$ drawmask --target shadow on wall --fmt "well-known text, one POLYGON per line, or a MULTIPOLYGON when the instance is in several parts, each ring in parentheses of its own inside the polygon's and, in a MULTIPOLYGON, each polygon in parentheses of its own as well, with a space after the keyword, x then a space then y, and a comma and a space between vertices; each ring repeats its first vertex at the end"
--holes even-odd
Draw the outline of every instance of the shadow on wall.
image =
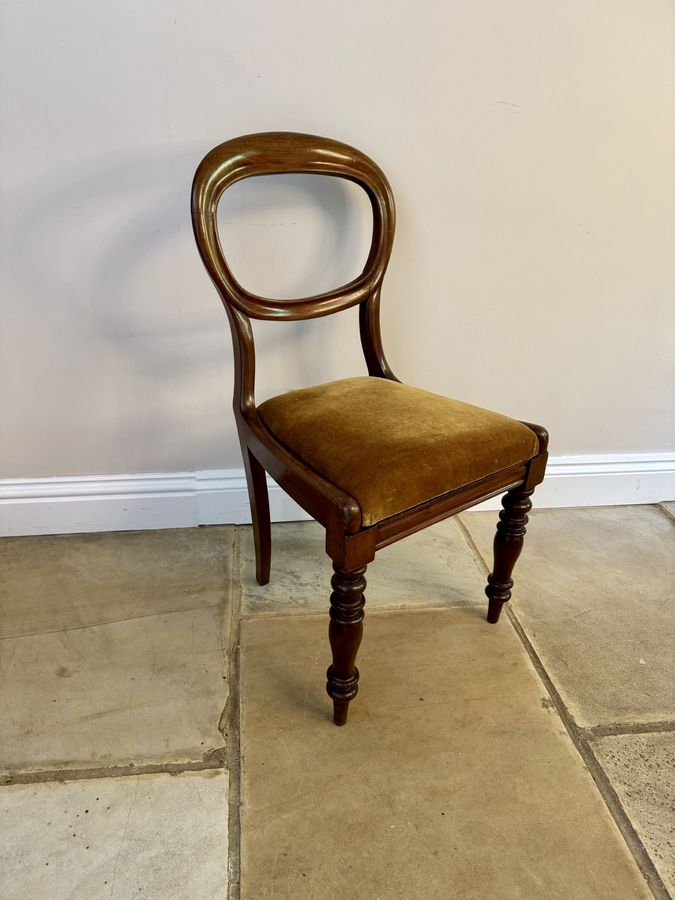
MULTIPOLYGON (((221 460, 224 444, 237 446, 229 415, 232 368, 229 330, 216 293, 202 267, 193 240, 189 209, 190 180, 204 148, 189 147, 167 154, 73 164, 32 185, 29 202, 22 204, 12 255, 14 286, 37 352, 27 363, 49 389, 66 394, 68 403, 51 422, 41 419, 40 427, 68 429, 68 440, 89 446, 91 460, 105 459, 104 468, 88 465, 89 472, 120 471, 114 464, 114 446, 130 445, 139 471, 238 464, 221 460)), ((314 175, 270 176, 235 185, 225 194, 219 212, 222 244, 237 276, 250 290, 286 298, 309 295, 348 281, 360 270, 367 254, 370 224, 370 204, 358 188, 344 181, 314 175)), ((260 357, 292 361, 291 372, 275 372, 275 391, 333 376, 332 363, 340 360, 339 346, 316 347, 318 322, 266 324, 256 330, 260 357)))

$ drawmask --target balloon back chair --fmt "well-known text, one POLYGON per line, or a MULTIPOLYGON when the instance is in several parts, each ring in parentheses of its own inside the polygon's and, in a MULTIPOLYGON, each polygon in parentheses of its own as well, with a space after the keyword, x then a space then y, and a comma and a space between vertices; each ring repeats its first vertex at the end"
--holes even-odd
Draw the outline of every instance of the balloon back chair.
POLYGON ((366 568, 379 549, 505 491, 494 543, 494 566, 487 583, 488 622, 497 623, 502 606, 511 597, 513 567, 521 551, 534 487, 544 479, 548 438, 546 429, 400 383, 393 373, 383 352, 379 319, 380 292, 393 241, 395 222, 394 202, 389 184, 381 169, 361 151, 331 139, 296 133, 275 132, 247 135, 227 141, 209 152, 196 170, 192 193, 192 223, 200 256, 225 306, 234 340, 234 408, 249 493, 255 545, 257 581, 264 586, 270 578, 271 534, 266 472, 326 530, 326 551, 333 563, 329 632, 332 662, 327 672, 327 691, 333 702, 335 724, 344 725, 360 679, 355 662, 362 635, 366 568), (249 293, 234 277, 220 246, 216 216, 218 203, 225 189, 243 178, 280 173, 315 173, 347 179, 363 187, 372 205, 373 231, 369 253, 362 273, 342 287, 302 299, 277 301, 249 293), (254 398, 255 353, 251 319, 289 321, 325 316, 359 305, 360 338, 368 374, 288 392, 257 405, 254 398))

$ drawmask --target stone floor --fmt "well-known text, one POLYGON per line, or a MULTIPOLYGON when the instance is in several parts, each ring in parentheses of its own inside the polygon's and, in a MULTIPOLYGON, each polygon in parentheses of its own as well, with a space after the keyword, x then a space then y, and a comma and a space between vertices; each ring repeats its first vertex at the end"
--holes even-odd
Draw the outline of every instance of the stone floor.
POLYGON ((344 729, 332 726, 324 676, 328 658, 326 611, 330 565, 314 522, 274 525, 272 583, 263 589, 254 582, 251 529, 230 527, 3 539, 0 543, 0 897, 4 900, 118 900, 135 897, 169 900, 328 900, 424 900, 428 898, 666 898, 675 894, 675 553, 673 505, 547 510, 533 512, 511 606, 496 627, 486 624, 483 590, 496 514, 466 513, 380 552, 368 572, 366 629, 359 661, 363 686, 344 729))

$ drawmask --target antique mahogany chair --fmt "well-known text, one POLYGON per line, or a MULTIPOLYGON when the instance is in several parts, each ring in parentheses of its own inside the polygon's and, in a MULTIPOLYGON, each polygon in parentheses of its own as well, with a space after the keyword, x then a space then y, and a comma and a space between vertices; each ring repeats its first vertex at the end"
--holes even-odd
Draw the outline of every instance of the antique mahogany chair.
POLYGON ((247 135, 230 140, 209 151, 197 169, 192 190, 193 227, 201 258, 225 306, 233 336, 235 372, 234 409, 248 485, 254 533, 257 582, 269 582, 271 549, 270 517, 265 471, 326 530, 326 551, 333 561, 329 635, 333 661, 327 672, 327 691, 333 701, 335 724, 345 725, 350 701, 357 695, 359 675, 355 662, 362 635, 366 568, 378 549, 500 493, 505 493, 494 543, 494 565, 485 591, 489 600, 487 622, 497 623, 503 604, 511 598, 512 570, 521 550, 534 487, 544 479, 548 434, 543 428, 399 383, 389 366, 382 348, 379 318, 380 292, 394 237, 395 215, 391 189, 382 171, 367 155, 343 143, 317 136, 282 132, 247 135), (243 178, 277 173, 316 173, 348 179, 364 188, 372 206, 374 234, 363 272, 343 287, 307 298, 281 301, 254 295, 239 284, 229 268, 219 241, 216 212, 223 190, 243 178), (257 406, 254 397, 255 354, 251 320, 300 320, 328 315, 359 304, 360 338, 369 375, 339 380, 278 395, 257 406))

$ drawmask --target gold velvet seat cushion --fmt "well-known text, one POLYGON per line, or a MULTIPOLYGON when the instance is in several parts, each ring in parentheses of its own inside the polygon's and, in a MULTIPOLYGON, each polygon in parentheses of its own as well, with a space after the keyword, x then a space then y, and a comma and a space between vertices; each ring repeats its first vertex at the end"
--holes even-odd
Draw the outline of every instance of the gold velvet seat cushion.
POLYGON ((304 462, 355 499, 361 508, 363 526, 368 526, 425 501, 535 456, 539 449, 538 437, 527 426, 503 415, 386 379, 367 376, 345 379, 289 392, 263 402, 258 411, 268 429, 304 462))

